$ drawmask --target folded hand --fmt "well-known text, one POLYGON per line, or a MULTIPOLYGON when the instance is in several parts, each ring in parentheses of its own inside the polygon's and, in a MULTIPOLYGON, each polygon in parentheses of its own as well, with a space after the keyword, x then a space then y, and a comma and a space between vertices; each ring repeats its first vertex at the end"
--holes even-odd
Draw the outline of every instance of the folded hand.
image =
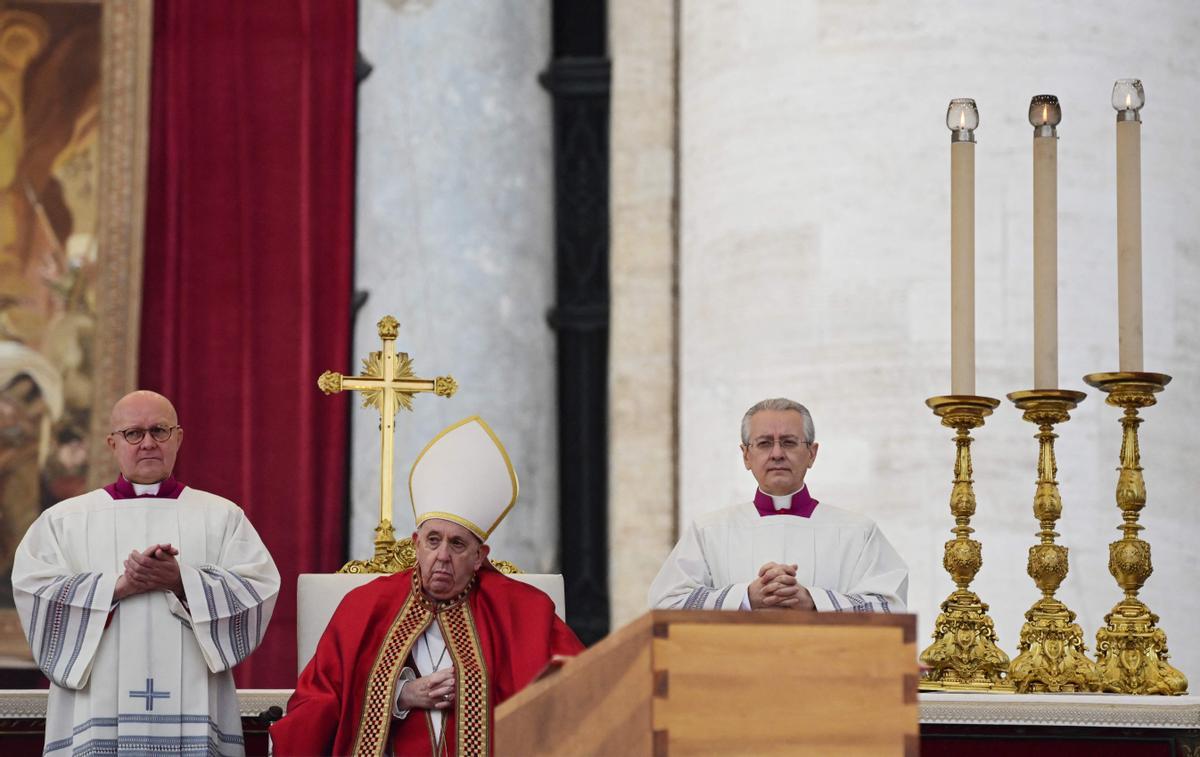
POLYGON ((797 565, 769 562, 760 568, 758 576, 748 587, 751 609, 764 609, 768 608, 810 610, 815 608, 807 589, 799 584, 796 578, 797 565))
POLYGON ((178 550, 169 544, 155 544, 142 551, 133 550, 124 562, 125 573, 119 577, 116 586, 115 597, 119 599, 136 594, 158 590, 171 591, 181 598, 185 595, 177 558, 178 550))
POLYGON ((405 683, 400 695, 400 709, 445 709, 451 706, 455 691, 454 667, 449 667, 405 683))

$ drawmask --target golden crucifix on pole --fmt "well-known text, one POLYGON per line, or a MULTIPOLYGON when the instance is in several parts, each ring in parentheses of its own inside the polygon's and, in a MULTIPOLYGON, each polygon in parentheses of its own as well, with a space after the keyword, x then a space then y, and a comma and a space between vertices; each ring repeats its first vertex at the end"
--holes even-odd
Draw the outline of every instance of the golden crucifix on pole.
POLYGON ((375 555, 370 561, 350 561, 338 572, 353 573, 396 573, 403 561, 398 553, 392 522, 394 442, 395 416, 400 407, 412 411, 412 395, 422 392, 432 392, 438 396, 451 397, 457 391, 457 384, 451 376, 439 376, 432 380, 417 378, 412 370, 412 362, 407 353, 396 353, 393 348, 400 324, 390 314, 378 321, 378 333, 383 343, 381 351, 371 353, 363 362, 363 373, 358 376, 348 376, 327 370, 317 380, 319 388, 328 395, 344 391, 363 391, 363 407, 374 407, 380 414, 381 451, 380 468, 380 522, 375 531, 375 555))

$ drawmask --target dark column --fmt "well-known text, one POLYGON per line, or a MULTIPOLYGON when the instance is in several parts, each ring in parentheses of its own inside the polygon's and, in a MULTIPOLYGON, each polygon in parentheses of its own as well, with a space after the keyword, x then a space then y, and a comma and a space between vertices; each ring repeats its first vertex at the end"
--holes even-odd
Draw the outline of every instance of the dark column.
POLYGON ((557 335, 557 365, 561 568, 564 576, 568 623, 587 645, 605 636, 609 629, 607 506, 607 391, 609 300, 609 220, 608 207, 610 64, 606 54, 606 3, 602 0, 555 0, 553 7, 553 58, 539 80, 553 97, 555 192, 556 301, 547 319, 557 335))

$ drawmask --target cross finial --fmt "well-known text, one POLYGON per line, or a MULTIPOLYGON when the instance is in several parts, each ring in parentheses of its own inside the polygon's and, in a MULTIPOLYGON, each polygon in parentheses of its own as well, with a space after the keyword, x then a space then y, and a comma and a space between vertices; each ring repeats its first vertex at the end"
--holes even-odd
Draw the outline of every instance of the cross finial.
POLYGON ((363 407, 373 407, 379 411, 381 418, 380 508, 381 520, 376 530, 376 561, 395 544, 392 516, 394 437, 395 415, 400 408, 412 411, 412 398, 415 393, 430 392, 446 398, 454 395, 458 387, 452 376, 440 376, 433 379, 416 378, 408 354, 394 352, 394 344, 399 328, 398 320, 387 314, 377 324, 378 334, 382 341, 382 350, 370 353, 363 361, 363 372, 357 377, 326 370, 317 380, 318 387, 327 395, 345 391, 363 391, 363 407))

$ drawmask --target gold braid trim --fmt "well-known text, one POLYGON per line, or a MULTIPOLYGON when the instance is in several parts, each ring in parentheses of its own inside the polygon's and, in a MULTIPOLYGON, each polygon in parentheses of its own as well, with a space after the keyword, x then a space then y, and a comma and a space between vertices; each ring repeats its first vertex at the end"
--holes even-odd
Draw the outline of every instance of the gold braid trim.
POLYGON ((456 752, 461 757, 487 757, 490 753, 490 690, 488 674, 469 604, 461 603, 439 612, 438 619, 454 663, 456 674, 456 752))
POLYGON ((413 644, 433 619, 433 614, 424 602, 418 577, 414 570, 412 590, 386 635, 368 677, 362 712, 353 750, 354 755, 379 757, 384 754, 392 715, 392 705, 397 678, 413 644))
POLYGON ((437 616, 455 664, 458 689, 459 754, 487 755, 487 685, 486 670, 467 600, 478 578, 474 575, 460 594, 448 600, 436 601, 427 596, 421 587, 419 566, 413 570, 410 593, 385 637, 369 674, 360 723, 353 751, 356 756, 382 757, 387 744, 398 676, 415 642, 437 616), (480 686, 476 681, 464 684, 467 674, 482 681, 483 722, 482 729, 483 752, 464 752, 461 724, 468 715, 463 703, 464 694, 480 686), (466 657, 461 658, 451 640, 471 646, 466 657), (482 671, 482 677, 458 665, 460 659, 474 671, 482 671))

